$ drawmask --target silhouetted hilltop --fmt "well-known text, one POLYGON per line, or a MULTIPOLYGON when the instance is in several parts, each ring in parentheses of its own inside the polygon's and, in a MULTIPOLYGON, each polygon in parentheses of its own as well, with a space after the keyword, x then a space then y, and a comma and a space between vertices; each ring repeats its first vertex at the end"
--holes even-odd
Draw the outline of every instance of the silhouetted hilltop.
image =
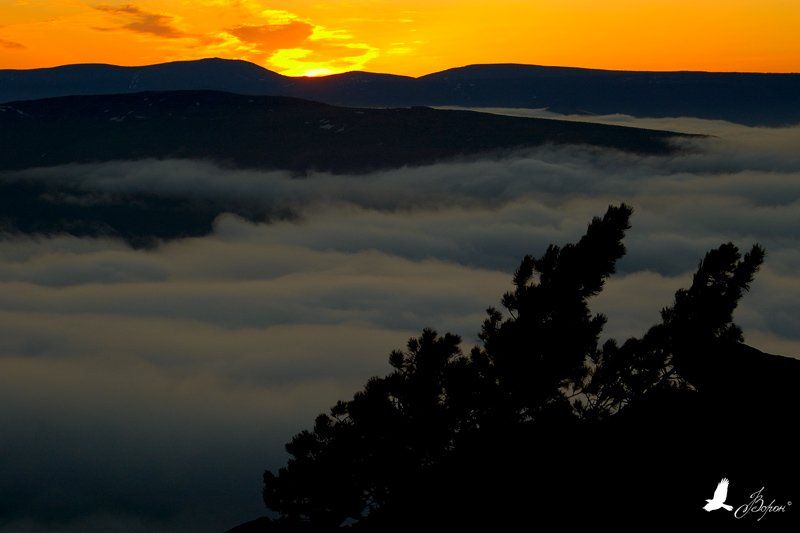
POLYGON ((429 108, 377 109, 342 108, 293 98, 269 96, 249 96, 207 91, 181 91, 175 92, 65 97, 0 105, 0 170, 73 163, 146 158, 186 158, 203 159, 236 166, 297 171, 360 172, 411 165, 421 165, 460 156, 469 156, 536 146, 546 143, 591 145, 645 153, 668 153, 674 149, 669 139, 682 135, 667 132, 591 124, 501 116, 474 112, 434 110, 429 108))
POLYGON ((459 106, 548 108, 557 112, 587 114, 621 113, 649 117, 690 116, 757 125, 780 125, 800 123, 800 74, 780 74, 683 72, 635 72, 509 64, 474 65, 446 70, 417 78, 396 75, 353 72, 316 78, 286 77, 245 61, 206 59, 137 67, 124 67, 109 65, 75 65, 33 70, 0 70, 0 102, 74 95, 183 90, 216 90, 243 94, 292 96, 347 106, 459 106))
POLYGON ((249 62, 238 60, 204 59, 195 61, 181 61, 138 67, 129 67, 101 64, 79 64, 28 70, 0 70, 0 101, 31 100, 63 96, 132 93, 150 91, 209 90, 233 92, 243 94, 283 94, 283 88, 288 78, 249 62))

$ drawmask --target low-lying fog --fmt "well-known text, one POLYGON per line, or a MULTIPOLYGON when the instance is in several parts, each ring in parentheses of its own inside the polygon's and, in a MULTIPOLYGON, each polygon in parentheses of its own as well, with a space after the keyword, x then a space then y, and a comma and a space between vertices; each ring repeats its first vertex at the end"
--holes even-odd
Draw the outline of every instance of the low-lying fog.
MULTIPOLYGON (((705 251, 729 240, 743 248, 760 241, 768 251, 766 264, 736 315, 750 345, 775 353, 800 356, 800 128, 762 129, 694 119, 638 119, 616 116, 594 118, 604 122, 715 135, 692 144, 680 156, 646 157, 579 147, 541 148, 506 159, 459 162, 355 176, 314 175, 298 180, 279 172, 233 171, 194 161, 141 161, 30 170, 14 175, 15 179, 72 180, 95 192, 134 191, 260 202, 297 213, 298 219, 258 225, 230 215, 221 215, 211 236, 168 242, 150 250, 133 250, 117 240, 64 237, 8 237, 0 242, 0 495, 0 528, 10 531, 219 531, 265 513, 260 499, 261 471, 284 463, 283 443, 339 398, 347 398, 370 376, 388 371, 387 354, 426 326, 461 334, 468 346, 475 341, 484 309, 498 303, 521 256, 541 254, 549 242, 563 243, 578 238, 593 215, 602 214, 608 204, 624 201, 636 208, 625 260, 593 307, 610 317, 607 336, 641 335, 689 278, 705 251)), ((492 110, 496 112, 555 116, 538 110, 492 110)))

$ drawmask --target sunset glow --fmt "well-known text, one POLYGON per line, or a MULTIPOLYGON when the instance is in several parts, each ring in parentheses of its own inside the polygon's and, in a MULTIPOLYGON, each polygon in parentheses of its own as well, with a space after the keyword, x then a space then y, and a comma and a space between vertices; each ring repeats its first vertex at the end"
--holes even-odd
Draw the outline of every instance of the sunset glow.
POLYGON ((286 75, 317 76, 352 70, 363 70, 418 75, 468 63, 507 62, 639 70, 690 70, 800 72, 800 2, 785 0, 607 0, 503 0, 495 2, 468 0, 406 1, 370 0, 296 1, 235 0, 0 0, 0 68, 30 68, 90 62, 136 65, 211 57, 245 59, 286 75))

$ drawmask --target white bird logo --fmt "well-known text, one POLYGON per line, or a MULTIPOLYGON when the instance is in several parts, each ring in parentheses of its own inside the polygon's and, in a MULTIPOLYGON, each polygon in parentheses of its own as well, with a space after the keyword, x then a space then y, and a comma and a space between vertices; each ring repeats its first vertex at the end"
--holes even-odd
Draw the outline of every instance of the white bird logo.
POLYGON ((708 512, 722 508, 728 511, 732 511, 733 507, 724 503, 727 497, 729 482, 728 478, 723 478, 717 486, 712 499, 706 499, 707 504, 702 508, 708 512))

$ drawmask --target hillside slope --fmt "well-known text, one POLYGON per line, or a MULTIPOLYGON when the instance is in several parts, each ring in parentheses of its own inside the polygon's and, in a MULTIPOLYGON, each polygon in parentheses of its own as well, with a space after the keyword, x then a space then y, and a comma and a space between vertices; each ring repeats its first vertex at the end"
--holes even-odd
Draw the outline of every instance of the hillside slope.
POLYGON ((397 109, 357 109, 336 107, 292 98, 239 95, 204 91, 94 96, 76 96, 0 105, 0 170, 73 163, 146 158, 196 158, 235 166, 298 171, 365 172, 378 169, 424 164, 456 157, 536 146, 545 143, 585 144, 644 153, 670 153, 670 139, 677 134, 623 127, 500 116, 474 112, 434 110, 427 108, 397 109))

